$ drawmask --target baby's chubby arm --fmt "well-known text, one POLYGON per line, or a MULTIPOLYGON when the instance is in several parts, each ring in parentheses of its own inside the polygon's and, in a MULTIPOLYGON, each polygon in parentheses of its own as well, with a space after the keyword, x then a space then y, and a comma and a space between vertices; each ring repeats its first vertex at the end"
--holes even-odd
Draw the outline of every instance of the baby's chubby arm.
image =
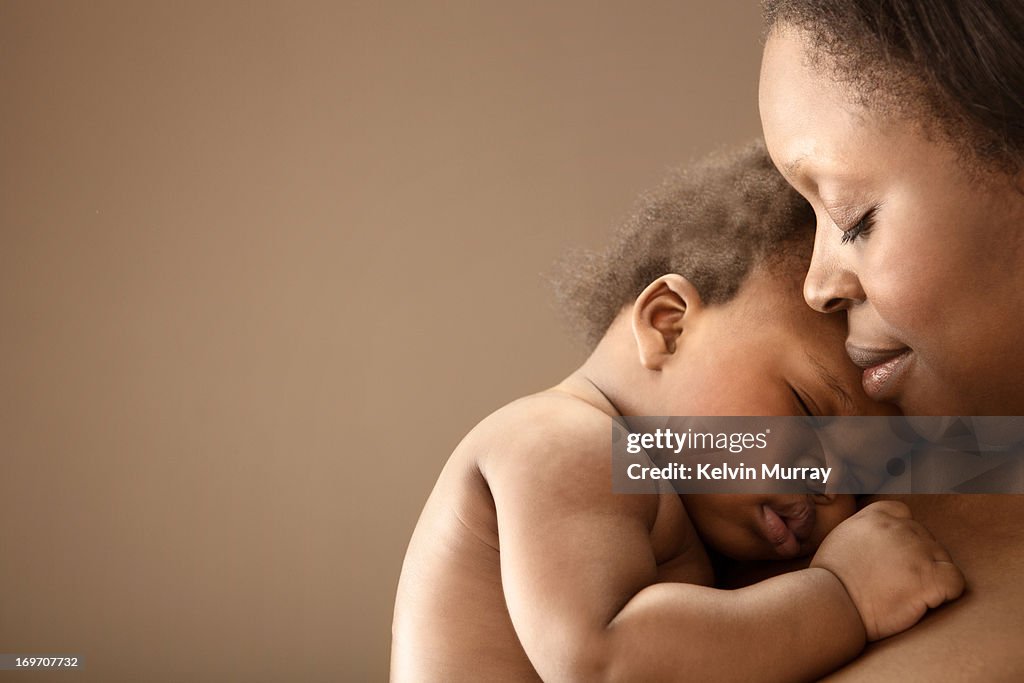
POLYGON ((811 568, 826 568, 840 579, 860 613, 868 641, 881 639, 906 630, 919 621, 928 610, 960 596, 965 588, 964 577, 947 552, 924 526, 914 520, 907 505, 896 501, 881 501, 869 505, 836 527, 822 543, 811 562, 811 568))
POLYGON ((658 515, 659 495, 618 495, 611 493, 610 426, 605 416, 549 423, 511 432, 500 453, 494 452, 480 465, 495 500, 499 532, 502 584, 511 617, 524 649, 541 677, 548 681, 676 680, 691 679, 786 681, 816 679, 855 657, 863 648, 868 632, 877 622, 904 629, 920 618, 919 605, 936 603, 938 593, 953 598, 960 590, 913 587, 923 563, 930 562, 938 543, 922 544, 907 552, 889 537, 907 521, 899 515, 871 525, 861 518, 825 552, 818 565, 732 592, 682 583, 657 583, 657 565, 649 536, 658 515), (884 611, 896 585, 901 618, 877 617, 863 619, 858 607, 884 611), (865 566, 876 566, 884 553, 898 555, 891 577, 870 573, 879 584, 871 585, 865 566), (837 575, 832 566, 854 551, 873 560, 837 575), (887 542, 872 541, 872 534, 880 534, 887 542))

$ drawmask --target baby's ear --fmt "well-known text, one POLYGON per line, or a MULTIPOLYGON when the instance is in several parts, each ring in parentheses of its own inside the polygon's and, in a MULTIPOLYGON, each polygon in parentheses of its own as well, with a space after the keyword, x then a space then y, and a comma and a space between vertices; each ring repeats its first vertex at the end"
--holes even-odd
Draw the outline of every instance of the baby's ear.
POLYGON ((696 288, 682 275, 670 274, 658 278, 641 293, 634 303, 632 313, 632 328, 637 343, 640 360, 644 367, 653 370, 661 370, 666 362, 677 350, 679 338, 683 333, 685 325, 690 325, 703 306, 696 288))

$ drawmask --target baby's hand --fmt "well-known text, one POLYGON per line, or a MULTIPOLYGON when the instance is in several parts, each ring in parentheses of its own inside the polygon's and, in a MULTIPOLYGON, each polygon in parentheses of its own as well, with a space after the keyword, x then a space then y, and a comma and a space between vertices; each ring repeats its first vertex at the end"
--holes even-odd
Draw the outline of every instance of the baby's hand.
POLYGON ((921 524, 912 519, 909 509, 905 504, 893 501, 884 501, 871 504, 836 527, 824 540, 811 562, 811 566, 824 568, 836 575, 845 587, 860 615, 869 641, 877 640, 903 631, 915 624, 927 611, 961 595, 965 587, 964 577, 947 552, 921 524))

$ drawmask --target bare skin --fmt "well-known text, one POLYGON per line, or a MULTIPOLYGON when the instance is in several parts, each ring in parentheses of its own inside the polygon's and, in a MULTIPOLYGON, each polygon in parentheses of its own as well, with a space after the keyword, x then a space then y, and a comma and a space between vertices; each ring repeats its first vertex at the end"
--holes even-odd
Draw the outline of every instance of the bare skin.
MULTIPOLYGON (((610 491, 611 463, 608 453, 611 416, 621 414, 791 414, 798 411, 794 383, 818 405, 834 406, 836 383, 848 393, 851 412, 884 412, 857 390, 857 373, 835 341, 843 325, 803 307, 792 284, 762 274, 751 277, 731 303, 707 309, 684 277, 668 276, 653 283, 630 310, 625 308, 585 366, 553 389, 511 403, 479 424, 455 450, 426 505, 409 548, 399 588, 393 628, 392 677, 395 681, 512 680, 665 680, 712 675, 718 680, 806 681, 825 674, 856 655, 866 642, 907 629, 929 609, 957 596, 963 588, 962 576, 936 541, 898 504, 880 504, 842 521, 852 510, 840 496, 731 496, 697 496, 692 506, 709 505, 699 530, 679 497, 662 482, 652 482, 651 495, 616 495, 610 491), (702 538, 711 545, 728 538, 765 504, 784 512, 794 505, 815 510, 815 527, 800 539, 802 553, 812 553, 833 528, 808 568, 731 592, 712 588, 715 578, 702 538), (809 370, 808 353, 834 376, 830 384, 809 370), (885 575, 877 576, 878 558, 888 558, 885 575), (755 309, 761 324, 750 325, 755 309)), ((743 547, 730 546, 747 556, 770 558, 777 553, 772 541, 752 533, 743 547)))
MULTIPOLYGON (((540 680, 522 646, 507 608, 501 569, 517 539, 521 545, 530 535, 530 529, 503 529, 499 542, 499 522, 494 495, 484 472, 489 470, 493 479, 496 465, 488 454, 498 449, 508 454, 511 428, 527 424, 542 424, 554 413, 582 421, 600 420, 605 414, 566 393, 551 391, 516 402, 484 421, 460 445, 447 464, 425 508, 409 548, 396 607, 392 667, 392 680, 465 680, 514 681, 540 680)), ((633 552, 647 560, 655 572, 652 583, 670 581, 709 586, 714 578, 708 558, 676 495, 630 497, 644 521, 644 537, 633 552)), ((573 536, 558 536, 558 542, 592 546, 597 530, 581 522, 578 528, 563 530, 573 536)), ((590 477, 604 477, 598 490, 609 493, 610 463, 603 469, 601 457, 584 463, 590 477)), ((548 447, 542 442, 548 434, 541 431, 531 437, 531 445, 548 447)), ((543 613, 549 606, 538 598, 530 601, 543 613)), ((635 515, 622 510, 621 519, 629 522, 635 515)), ((566 577, 578 575, 568 567, 562 570, 566 577)), ((609 501, 608 509, 618 513, 616 501, 609 501)), ((576 481, 572 487, 585 487, 590 481, 576 481)), ((534 520, 523 511, 523 523, 534 520)), ((536 487, 547 498, 553 493, 536 487)), ((511 452, 526 455, 513 445, 511 452)), ((552 512, 547 505, 537 512, 552 512)), ((560 517, 566 510, 554 510, 560 517)))
POLYGON ((960 600, 926 619, 913 629, 869 646, 863 655, 830 677, 829 681, 875 681, 883 679, 906 681, 1017 681, 1024 670, 1024 649, 1020 647, 1024 626, 1024 554, 1024 530, 1019 522, 1024 516, 1024 496, 966 495, 932 496, 886 496, 905 502, 918 520, 924 524, 951 553, 969 581, 970 588, 960 600))
POLYGON ((1024 334, 1024 213, 1024 174, 972 173, 952 148, 913 120, 884 115, 856 102, 856 95, 834 81, 798 31, 776 29, 766 43, 761 73, 760 110, 766 145, 774 163, 789 183, 809 201, 817 217, 814 251, 804 285, 804 296, 809 306, 823 312, 845 312, 849 328, 846 346, 852 360, 864 369, 864 388, 874 399, 897 404, 906 415, 1024 415, 1024 355, 1018 350, 1024 334))
MULTIPOLYGON (((907 495, 869 497, 863 504, 892 499, 907 504, 915 518, 927 527, 950 553, 969 581, 969 590, 953 604, 926 617, 912 629, 868 645, 859 657, 825 679, 838 682, 891 680, 910 681, 1017 681, 1024 670, 1024 653, 1019 646, 1024 627, 1024 584, 1016 578, 1024 575, 1024 533, 1018 521, 1024 516, 1024 496, 1000 495, 907 495)), ((785 572, 799 570, 809 565, 805 558, 783 563, 728 564, 725 582, 731 586, 744 586, 785 572)))
MULTIPOLYGON (((1024 173, 969 173, 955 151, 920 122, 867 109, 856 95, 833 81, 825 62, 816 58, 801 32, 783 26, 767 39, 761 76, 760 104, 766 144, 778 168, 814 208, 818 218, 814 255, 803 289, 808 304, 819 311, 844 311, 849 323, 848 349, 864 370, 864 385, 875 398, 894 402, 909 415, 1020 415, 1024 409, 1024 358, 1018 349, 1024 334, 1024 269, 1024 173)), ((1020 680, 1024 672, 1024 589, 1023 496, 911 496, 903 499, 962 565, 971 588, 963 600, 906 633, 870 647, 863 656, 834 676, 834 680, 1020 680)))

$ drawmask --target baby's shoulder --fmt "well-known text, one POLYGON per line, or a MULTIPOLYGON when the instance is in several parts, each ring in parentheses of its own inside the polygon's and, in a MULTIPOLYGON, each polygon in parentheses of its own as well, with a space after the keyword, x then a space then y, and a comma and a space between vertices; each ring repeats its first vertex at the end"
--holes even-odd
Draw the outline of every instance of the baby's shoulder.
POLYGON ((470 435, 479 447, 480 455, 484 457, 505 454, 533 458, 548 458, 555 454, 568 455, 575 453, 607 452, 610 442, 612 420, 610 416, 584 400, 565 392, 548 390, 513 401, 485 418, 470 435))
POLYGON ((611 417, 580 398, 557 390, 548 390, 513 401, 487 416, 468 433, 453 453, 449 463, 461 469, 470 468, 487 477, 488 473, 498 476, 504 471, 535 467, 550 472, 568 469, 604 456, 610 468, 611 417))

